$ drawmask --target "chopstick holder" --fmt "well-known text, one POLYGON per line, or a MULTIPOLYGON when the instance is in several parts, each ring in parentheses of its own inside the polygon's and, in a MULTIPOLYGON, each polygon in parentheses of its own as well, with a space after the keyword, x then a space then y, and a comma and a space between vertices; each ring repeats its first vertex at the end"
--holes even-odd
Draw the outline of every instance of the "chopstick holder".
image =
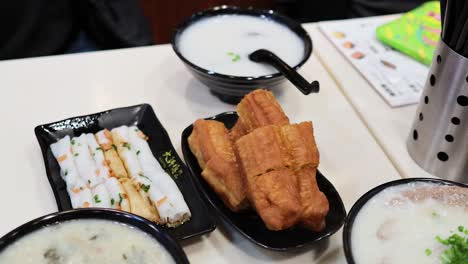
POLYGON ((416 114, 410 134, 407 140, 407 148, 410 155, 417 164, 428 172, 438 177, 459 182, 468 183, 468 65, 468 59, 451 49, 444 41, 440 39, 437 49, 434 54, 434 58, 416 114))

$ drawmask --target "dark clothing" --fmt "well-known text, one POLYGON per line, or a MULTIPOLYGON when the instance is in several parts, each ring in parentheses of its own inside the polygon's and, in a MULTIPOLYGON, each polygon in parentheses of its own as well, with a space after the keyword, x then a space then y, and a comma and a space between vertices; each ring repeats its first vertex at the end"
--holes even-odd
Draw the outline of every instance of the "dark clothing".
POLYGON ((72 0, 9 0, 5 1, 0 1, 0 36, 0 60, 7 59, 58 54, 64 52, 76 34, 72 4, 72 0))
POLYGON ((319 0, 275 0, 276 5, 275 9, 284 14, 302 23, 307 22, 315 22, 324 20, 341 19, 346 18, 349 7, 350 0, 327 0, 323 1, 319 0))
POLYGON ((96 51, 101 49, 92 38, 91 39, 85 31, 80 31, 77 35, 76 37, 70 44, 64 52, 65 53, 67 54, 72 53, 78 53, 85 52, 96 51))
POLYGON ((151 32, 148 22, 145 18, 137 0, 80 0, 79 15, 80 22, 87 33, 98 45, 106 49, 124 48, 149 45, 153 43, 151 32))
POLYGON ((351 0, 351 6, 349 16, 352 17, 361 17, 381 15, 387 14, 398 13, 406 12, 415 8, 429 0, 351 0))
POLYGON ((0 60, 48 55, 104 49, 122 48, 149 45, 153 43, 148 23, 144 17, 137 0, 6 0, 0 2, 0 42, 0 60))
POLYGON ((277 8, 279 11, 301 22, 311 22, 335 19, 343 19, 357 17, 375 16, 380 15, 407 12, 416 7, 429 0, 327 0, 323 1, 315 0, 276 0, 277 8))

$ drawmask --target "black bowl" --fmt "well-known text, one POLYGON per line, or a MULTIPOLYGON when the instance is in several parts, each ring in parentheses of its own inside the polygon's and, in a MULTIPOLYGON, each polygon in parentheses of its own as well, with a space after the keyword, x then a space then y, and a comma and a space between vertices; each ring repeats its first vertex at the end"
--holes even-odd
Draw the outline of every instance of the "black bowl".
POLYGON ((92 208, 88 209, 79 209, 54 213, 40 217, 22 225, 0 238, 0 253, 7 247, 20 239, 26 235, 47 226, 56 224, 72 220, 87 219, 95 219, 118 222, 137 228, 157 240, 168 252, 173 258, 176 263, 188 264, 189 262, 183 250, 175 241, 172 237, 167 234, 159 227, 147 220, 136 215, 121 211, 109 209, 99 209, 92 208))
POLYGON ((173 49, 177 55, 185 64, 195 77, 210 88, 212 93, 219 97, 223 101, 228 103, 235 104, 241 100, 243 96, 255 89, 262 88, 272 88, 282 82, 285 78, 282 73, 277 73, 261 76, 247 77, 233 76, 224 74, 220 74, 200 67, 187 60, 180 52, 178 48, 178 39, 181 33, 188 27, 199 20, 208 17, 230 14, 245 15, 260 17, 272 20, 286 26, 292 31, 296 33, 302 40, 304 44, 304 53, 303 58, 298 64, 293 67, 296 70, 306 62, 312 53, 312 42, 308 33, 304 30, 300 24, 295 21, 272 10, 244 9, 228 6, 215 7, 215 8, 195 13, 181 24, 177 28, 172 38, 172 45, 173 49))
POLYGON ((406 184, 414 182, 420 182, 433 183, 443 185, 459 186, 461 187, 468 188, 468 186, 462 183, 454 182, 446 180, 430 178, 408 178, 388 182, 378 186, 372 189, 359 198, 353 206, 349 212, 348 216, 346 218, 344 227, 343 232, 343 237, 344 251, 346 258, 348 264, 356 264, 352 252, 352 244, 351 239, 353 224, 355 219, 359 212, 362 208, 370 199, 383 190, 390 187, 406 184))
MULTIPOLYGON (((326 239, 340 229, 346 216, 346 212, 343 203, 339 194, 332 184, 317 170, 317 181, 319 188, 326 196, 329 201, 330 207, 329 213, 326 217, 326 225, 325 229, 319 232, 314 232, 301 227, 302 226, 295 226, 289 229, 280 231, 272 231, 267 229, 264 223, 258 214, 252 210, 249 211, 236 213, 227 208, 218 196, 201 176, 201 170, 195 157, 190 150, 187 139, 192 132, 193 126, 191 125, 182 132, 182 149, 184 158, 193 178, 197 184, 199 190, 203 193, 205 198, 212 206, 221 220, 230 225, 252 242, 264 248, 277 251, 284 251, 297 249, 312 245, 318 241, 326 239)), ((238 116, 236 112, 228 112, 206 119, 215 120, 224 123, 228 129, 236 123, 238 116)))

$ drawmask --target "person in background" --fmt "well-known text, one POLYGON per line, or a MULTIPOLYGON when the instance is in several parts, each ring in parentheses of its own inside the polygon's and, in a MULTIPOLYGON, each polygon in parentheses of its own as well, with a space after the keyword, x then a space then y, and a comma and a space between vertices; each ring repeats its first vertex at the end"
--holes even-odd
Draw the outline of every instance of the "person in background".
POLYGON ((301 22, 313 22, 325 20, 338 19, 373 16, 406 12, 411 10, 429 0, 329 0, 323 1, 301 0, 276 0, 275 3, 277 7, 276 9, 285 14, 301 22))
POLYGON ((71 43, 76 34, 72 4, 72 0, 17 0, 13 1, 2 1, 0 4, 0 34, 0 59, 7 59, 55 54, 63 53, 71 43))
POLYGON ((275 9, 284 14, 302 23, 336 19, 345 19, 349 8, 349 0, 328 0, 324 1, 310 0, 275 0, 275 9))
POLYGON ((0 60, 50 55, 88 51, 149 45, 153 43, 151 32, 137 1, 131 0, 17 0, 13 1, 0 1, 0 60))
POLYGON ((429 0, 351 0, 350 9, 348 15, 350 17, 362 17, 382 15, 389 14, 397 13, 401 13, 409 11, 428 1, 429 0))

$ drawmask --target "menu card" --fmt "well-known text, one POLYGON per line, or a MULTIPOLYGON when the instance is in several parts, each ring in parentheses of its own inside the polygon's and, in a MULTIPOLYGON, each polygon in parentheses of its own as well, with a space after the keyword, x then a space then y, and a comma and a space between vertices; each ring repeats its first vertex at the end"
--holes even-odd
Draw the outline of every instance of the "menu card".
POLYGON ((322 32, 334 45, 369 82, 374 88, 386 101, 390 106, 395 107, 418 103, 428 74, 429 68, 423 64, 379 42, 376 37, 376 28, 397 18, 401 15, 386 16, 323 22, 319 22, 319 28, 322 32))

